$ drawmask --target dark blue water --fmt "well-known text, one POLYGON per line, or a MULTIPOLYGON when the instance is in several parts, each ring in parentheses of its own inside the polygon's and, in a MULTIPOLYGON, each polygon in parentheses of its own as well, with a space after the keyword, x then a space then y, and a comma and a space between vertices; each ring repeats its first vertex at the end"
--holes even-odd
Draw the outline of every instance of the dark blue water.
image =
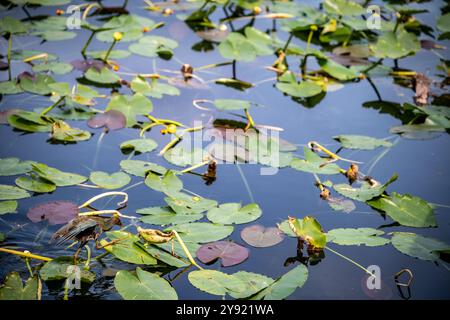
MULTIPOLYGON (((386 227, 385 232, 408 231, 450 242, 449 226, 450 220, 449 180, 450 140, 446 133, 430 140, 408 140, 390 135, 389 128, 402 124, 398 119, 361 105, 366 102, 378 99, 368 81, 349 83, 335 92, 329 92, 315 108, 306 108, 276 90, 273 79, 244 92, 209 83, 209 89, 181 89, 181 95, 176 97, 166 96, 162 99, 153 99, 155 117, 179 120, 186 124, 193 124, 194 120, 208 120, 212 114, 192 107, 192 99, 232 98, 248 100, 265 105, 251 112, 256 123, 284 128, 281 137, 299 146, 298 154, 302 155, 302 148, 308 141, 315 140, 335 151, 340 145, 331 137, 341 134, 359 134, 381 138, 387 137, 396 144, 373 166, 374 161, 383 150, 365 151, 343 150, 341 156, 364 162, 360 170, 384 182, 396 171, 400 178, 388 189, 402 194, 409 193, 439 205, 435 211, 439 228, 421 229, 402 227, 386 227)), ((377 227, 392 223, 364 204, 358 202, 356 210, 348 214, 333 211, 319 196, 312 175, 287 168, 272 176, 260 176, 260 166, 240 164, 240 168, 249 184, 249 191, 236 165, 221 165, 218 169, 216 182, 207 187, 198 176, 184 175, 183 180, 186 189, 219 202, 258 202, 264 213, 257 223, 267 226, 274 226, 290 216, 302 217, 306 215, 314 215, 326 230, 344 227, 377 227)), ((95 133, 91 140, 71 145, 53 145, 46 142, 47 133, 22 134, 5 125, 0 125, 0 158, 13 157, 41 162, 64 171, 74 172, 88 176, 91 170, 115 172, 120 170, 119 162, 129 157, 122 154, 118 146, 121 142, 139 137, 136 130, 126 129, 109 133, 99 142, 101 130, 91 130, 82 121, 73 123, 78 127, 95 133)), ((375 264, 381 267, 384 290, 376 298, 400 299, 393 277, 401 268, 410 268, 414 275, 411 291, 413 299, 450 299, 450 273, 445 267, 403 255, 390 245, 375 247, 337 246, 330 243, 330 247, 366 266, 375 264)), ((0 232, 6 233, 13 225, 19 229, 8 233, 7 243, 19 249, 53 257, 63 254, 70 255, 74 251, 52 248, 46 243, 58 226, 47 227, 45 223, 33 224, 26 219, 26 211, 35 204, 51 200, 69 200, 80 203, 97 194, 99 190, 77 187, 58 188, 56 192, 20 200, 18 213, 0 216, 0 232), (47 228, 42 237, 35 242, 35 237, 43 228, 47 228)), ((134 55, 119 61, 122 72, 153 73, 163 69, 178 71, 183 63, 189 63, 195 67, 225 61, 216 50, 201 54, 190 49, 200 38, 174 16, 167 17, 141 10, 142 3, 133 1, 129 7, 132 12, 166 23, 164 28, 156 30, 152 34, 172 37, 180 43, 171 61, 155 60, 134 55)), ((309 278, 304 286, 291 295, 288 299, 373 299, 364 290, 366 276, 362 270, 326 250, 324 259, 316 265, 309 267, 309 278)), ((296 255, 296 239, 287 238, 280 244, 270 248, 251 248, 250 258, 238 266, 223 268, 217 263, 210 267, 231 273, 241 270, 264 274, 276 278, 288 271, 290 267, 283 267, 285 259, 296 255)), ((76 40, 40 44, 37 38, 15 38, 13 48, 36 49, 57 54, 62 62, 80 59, 79 49, 90 34, 79 29, 76 40)), ((152 206, 165 205, 164 195, 141 184, 128 190, 130 201, 123 213, 133 215, 137 209, 152 206)), ((273 63, 273 57, 266 57, 249 63, 237 63, 238 78, 255 84, 275 76, 263 68, 273 63)), ((92 286, 75 295, 79 298, 118 299, 112 280, 102 276, 102 268, 99 264, 92 266, 98 277, 92 286)), ((400 60, 400 66, 423 73, 434 79, 439 58, 429 51, 422 51, 415 56, 400 60)), ((401 103, 412 102, 413 92, 393 83, 392 78, 373 78, 383 100, 401 103)), ((48 97, 25 95, 3 96, 0 110, 15 107, 29 110, 48 106, 48 97)), ((181 299, 208 299, 215 298, 196 289, 188 282, 186 273, 174 280, 173 285, 181 299)), ((20 258, 0 253, 0 279, 13 270, 19 271, 24 278, 28 271, 20 258)), ((231 65, 200 72, 196 74, 206 81, 220 77, 231 77, 231 65)), ((426 3, 431 12, 418 16, 431 24, 438 15, 441 2, 426 3)), ((132 157, 172 167, 154 152, 132 157)), ((44 289, 44 299, 62 298, 62 290, 54 285, 44 289)), ((133 269, 135 267, 108 257, 103 259, 108 267, 119 269, 133 269)), ((155 131, 147 135, 163 146, 170 138, 155 131)), ((239 235, 244 225, 237 225, 231 239, 244 244, 239 235)), ((105 50, 108 45, 94 40, 89 50, 105 50)), ((55 80, 75 83, 73 75, 55 76, 55 80)), ((13 65, 14 74, 27 70, 21 62, 13 65)), ((272 24, 258 20, 254 26, 264 30, 272 24)), ((98 99, 97 109, 103 109, 108 102, 104 99, 98 99)), ((13 177, 1 177, 0 183, 13 184, 13 177)), ((18 9, 13 11, 14 17, 23 18, 24 13, 18 9)), ((224 113, 213 113, 218 118, 234 118, 224 113)), ((2 54, 6 52, 6 40, 0 40, 2 54)), ((295 38, 292 43, 304 47, 305 43, 295 38)), ((129 43, 119 43, 117 49, 126 49, 129 43)), ((130 186, 143 180, 134 176, 130 186)), ((344 178, 331 177, 335 183, 343 182, 344 178)), ((33 13, 43 13, 48 9, 36 9, 33 13)), ((6 72, 1 72, 1 80, 8 78, 6 72)), ((449 59, 448 50, 439 53, 449 59)), ((280 39, 286 39, 286 33, 279 33, 280 39)), ((293 58, 291 64, 300 63, 293 58)), ((168 275, 173 277, 179 270, 168 275)))

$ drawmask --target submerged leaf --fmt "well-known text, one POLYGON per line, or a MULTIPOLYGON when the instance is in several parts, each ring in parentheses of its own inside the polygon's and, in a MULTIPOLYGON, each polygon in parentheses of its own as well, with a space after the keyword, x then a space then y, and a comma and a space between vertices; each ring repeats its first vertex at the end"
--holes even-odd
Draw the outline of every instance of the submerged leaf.
POLYGON ((79 210, 78 205, 70 201, 52 201, 39 204, 29 209, 27 216, 32 222, 36 223, 47 219, 50 225, 63 224, 68 222, 78 216, 79 210))
POLYGON ((270 247, 275 245, 283 241, 284 235, 278 228, 274 227, 270 227, 266 228, 261 225, 252 225, 254 226, 249 226, 245 228, 241 231, 241 238, 247 243, 252 246, 257 247, 270 247))
POLYGON ((236 265, 242 262, 247 259, 249 255, 249 251, 248 249, 233 242, 227 241, 216 241, 218 242, 208 243, 203 245, 197 250, 196 254, 198 259, 204 263, 210 263, 220 258, 222 267, 226 267, 236 265))
POLYGON ((116 130, 124 128, 126 125, 126 119, 125 115, 121 112, 117 110, 110 110, 103 113, 97 114, 87 122, 88 126, 92 128, 98 128, 105 127, 109 130, 116 130))

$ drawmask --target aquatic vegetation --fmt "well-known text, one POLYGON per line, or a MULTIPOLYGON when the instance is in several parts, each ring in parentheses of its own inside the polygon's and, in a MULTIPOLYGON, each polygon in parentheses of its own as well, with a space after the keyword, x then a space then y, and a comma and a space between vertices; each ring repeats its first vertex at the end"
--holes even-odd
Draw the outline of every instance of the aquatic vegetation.
MULTIPOLYGON (((431 262, 448 270, 449 241, 419 234, 426 228, 439 228, 438 238, 449 227, 436 208, 448 208, 448 204, 436 204, 435 190, 425 190, 438 182, 435 175, 424 183, 436 161, 434 156, 445 157, 445 147, 422 151, 415 146, 417 158, 425 158, 430 167, 411 169, 411 177, 396 173, 411 160, 390 157, 384 170, 372 170, 385 155, 403 151, 397 144, 404 139, 448 138, 450 115, 448 104, 448 60, 442 52, 450 35, 448 5, 431 27, 418 17, 429 10, 385 3, 379 28, 371 27, 366 7, 352 0, 326 0, 311 6, 294 1, 181 1, 150 3, 144 8, 108 7, 100 1, 76 5, 81 14, 78 28, 70 28, 65 10, 70 0, 9 0, 3 9, 12 15, 0 19, 0 32, 7 44, 0 61, 1 128, 11 139, 2 145, 0 164, 0 254, 19 257, 0 285, 0 300, 42 299, 42 288, 52 283, 62 283, 61 298, 70 300, 75 270, 86 288, 107 280, 123 300, 174 300, 185 297, 174 280, 184 276, 186 285, 219 298, 259 300, 284 299, 301 289, 311 275, 309 270, 326 259, 324 254, 330 252, 366 277, 375 276, 354 257, 337 252, 334 246, 359 246, 359 252, 377 247, 395 248, 401 254, 431 262), (266 254, 264 264, 291 268, 270 269, 275 278, 254 271, 249 263, 255 255, 292 249, 297 253, 279 264, 278 255, 266 254), (366 118, 355 115, 347 104, 364 84, 378 99, 363 103, 366 118), (425 52, 439 62, 434 71, 422 71, 408 59, 425 52), (379 131, 361 133, 377 115, 384 118, 394 136, 383 137, 379 131), (59 55, 47 51, 81 39, 81 33, 87 37, 74 52, 59 55), (265 176, 281 171, 286 181, 280 189, 274 177, 258 177, 254 172, 241 169, 251 163, 265 176), (183 51, 190 36, 196 39, 191 49, 199 55, 193 59, 183 51), (381 80, 398 90, 396 97, 377 88, 381 80), (237 170, 245 189, 237 188, 230 167, 237 170), (298 108, 301 116, 291 117, 292 104, 314 109, 298 108), (20 232, 32 235, 34 241, 17 241, 20 232), (343 123, 326 122, 343 113, 343 123), (309 179, 310 190, 294 184, 309 179), (42 41, 23 46, 17 39, 42 41), (336 103, 334 97, 344 92, 344 103, 336 103), (223 195, 225 188, 235 191, 234 198, 223 195), (314 125, 310 133, 303 128, 310 120, 314 125), (245 175, 256 181, 253 192, 245 175), (36 160, 21 156, 32 150, 36 160), (39 11, 45 6, 54 6, 56 11, 39 11), (311 208, 312 197, 321 211, 311 208), (23 271, 30 273, 26 282, 22 281, 23 271), (41 153, 39 142, 50 147, 41 153), (239 268, 235 273, 226 272, 231 266, 239 268), (116 270, 104 277, 106 269, 116 270), (378 226, 382 218, 388 224, 378 226), (80 199, 90 199, 79 205, 80 199)), ((440 166, 439 179, 447 179, 440 166)))

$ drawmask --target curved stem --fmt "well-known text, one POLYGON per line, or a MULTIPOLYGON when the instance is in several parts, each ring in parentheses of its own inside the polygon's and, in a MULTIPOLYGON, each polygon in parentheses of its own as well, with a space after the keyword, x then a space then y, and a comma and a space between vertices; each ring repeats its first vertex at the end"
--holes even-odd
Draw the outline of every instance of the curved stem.
POLYGON ((375 278, 377 277, 371 272, 355 261, 347 257, 342 254, 341 254, 326 246, 325 245, 325 249, 329 250, 330 251, 348 261, 355 265, 366 272, 366 273, 375 278))
POLYGON ((104 62, 107 62, 109 56, 117 41, 115 40, 114 40, 106 53, 104 58, 103 59, 104 62))
POLYGON ((99 215, 108 214, 116 215, 123 218, 135 219, 139 219, 137 217, 129 216, 121 214, 119 211, 115 210, 99 210, 97 211, 81 212, 77 215, 82 216, 95 216, 99 215))
POLYGON ((88 200, 84 203, 78 207, 80 209, 88 206, 95 201, 105 197, 112 196, 124 196, 124 200, 118 203, 119 206, 121 206, 125 205, 128 201, 128 194, 124 192, 116 191, 111 191, 113 192, 108 192, 100 194, 88 200))
POLYGON ((87 49, 87 48, 93 39, 94 35, 95 35, 96 31, 92 31, 91 34, 88 39, 81 51, 81 53, 83 56, 84 57, 86 56, 85 53, 87 49))
POLYGON ((65 97, 66 96, 62 96, 61 98, 52 105, 48 107, 40 113, 40 116, 44 116, 45 115, 49 112, 61 102, 65 97))
POLYGON ((208 164, 210 161, 211 160, 206 160, 202 162, 194 165, 185 169, 179 172, 182 173, 186 173, 201 167, 208 164))
POLYGON ((189 251, 184 242, 176 230, 171 230, 175 235, 183 250, 187 256, 190 262, 195 266, 201 270, 204 270, 204 268, 203 268, 196 263, 189 251))
POLYGON ((9 33, 8 42, 7 63, 8 61, 8 78, 10 81, 12 77, 11 74, 11 59, 12 41, 12 35, 13 34, 9 33))

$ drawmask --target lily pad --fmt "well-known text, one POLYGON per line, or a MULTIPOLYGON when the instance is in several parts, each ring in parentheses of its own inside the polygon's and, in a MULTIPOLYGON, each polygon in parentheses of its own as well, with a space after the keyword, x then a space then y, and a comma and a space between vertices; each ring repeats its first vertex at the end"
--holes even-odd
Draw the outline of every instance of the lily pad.
POLYGON ((50 94, 52 90, 49 86, 51 84, 55 82, 55 80, 50 76, 45 75, 41 74, 37 74, 36 76, 30 77, 24 76, 26 77, 20 77, 20 85, 23 90, 32 93, 40 95, 45 95, 50 94))
POLYGON ((124 128, 126 125, 126 119, 125 115, 121 112, 117 110, 110 110, 103 113, 97 114, 87 122, 88 126, 92 128, 100 128, 105 127, 109 130, 116 130, 124 128))
POLYGON ((144 138, 146 139, 135 139, 126 141, 120 144, 120 149, 126 154, 135 151, 133 152, 142 153, 151 152, 157 148, 157 144, 154 140, 149 138, 144 138))
POLYGON ((314 82, 308 81, 303 81, 299 84, 295 76, 292 72, 288 71, 282 75, 276 85, 276 88, 284 93, 293 97, 302 98, 306 98, 316 96, 322 92, 322 87, 314 82))
POLYGON ((344 148, 354 149, 367 150, 372 150, 378 147, 392 147, 393 145, 391 142, 384 140, 373 138, 368 136, 356 135, 341 135, 333 137, 333 138, 341 143, 344 148))
POLYGON ((284 299, 290 295, 298 288, 302 287, 306 281, 308 277, 308 269, 303 265, 299 265, 294 268, 276 280, 270 285, 259 292, 255 295, 251 297, 251 300, 280 300, 284 299))
POLYGON ((376 229, 370 228, 340 228, 336 229, 333 229, 327 232, 327 239, 330 241, 339 245, 359 245, 363 244, 370 247, 377 246, 381 246, 389 243, 390 240, 379 236, 384 235, 384 232, 376 229))
POLYGON ((297 170, 302 171, 319 174, 336 174, 340 173, 340 167, 333 163, 328 163, 328 160, 324 159, 308 148, 304 146, 304 158, 306 159, 301 159, 294 157, 290 165, 293 168, 297 170))
POLYGON ((76 128, 73 128, 65 122, 61 120, 55 121, 52 125, 52 131, 51 138, 58 141, 69 142, 85 141, 91 138, 91 133, 87 131, 76 128))
POLYGON ((143 208, 136 211, 139 214, 143 215, 140 220, 145 223, 164 226, 165 225, 185 224, 191 222, 201 219, 204 215, 197 213, 191 213, 185 214, 181 213, 177 213, 169 207, 150 207, 148 208, 143 208))
POLYGON ((143 56, 148 57, 159 57, 166 59, 170 59, 173 54, 173 49, 178 48, 178 43, 174 40, 170 39, 166 37, 156 36, 145 36, 136 43, 131 44, 128 49, 133 53, 143 56))
POLYGON ((193 165, 202 162, 207 154, 207 152, 200 148, 195 148, 195 147, 190 150, 183 146, 177 146, 173 148, 164 153, 164 158, 169 162, 177 166, 184 167, 193 165))
POLYGON ((227 294, 236 293, 238 294, 246 290, 246 283, 239 278, 219 271, 213 270, 199 270, 197 271, 193 271, 189 273, 188 278, 191 284, 195 287, 207 293, 215 295, 224 296, 227 294))
POLYGON ((335 14, 341 16, 357 16, 366 14, 366 9, 358 3, 354 1, 344 0, 324 0, 324 7, 325 11, 331 14, 335 14))
POLYGON ((222 56, 227 59, 242 61, 251 61, 255 59, 257 55, 257 52, 255 48, 245 36, 239 33, 233 32, 228 34, 226 38, 220 43, 219 47, 219 51, 222 56))
POLYGON ((319 59, 319 64, 321 67, 323 71, 324 71, 334 78, 335 78, 342 81, 346 81, 355 79, 359 77, 359 73, 352 69, 347 68, 344 66, 330 59, 319 59))
POLYGON ((213 102, 216 108, 222 111, 237 110, 243 110, 248 109, 252 106, 250 101, 233 99, 217 99, 213 102))
POLYGON ((145 271, 138 267, 136 270, 136 275, 126 270, 122 270, 117 273, 114 280, 115 287, 121 296, 126 300, 177 300, 178 298, 177 293, 168 281, 153 273, 145 271))
POLYGON ((227 241, 216 241, 218 242, 208 243, 203 245, 196 251, 197 258, 205 264, 210 263, 218 259, 222 260, 221 261, 221 266, 226 267, 236 265, 242 262, 247 259, 249 255, 249 251, 248 249, 233 242, 227 241))
POLYGON ((47 193, 52 192, 56 190, 56 185, 51 182, 44 179, 38 176, 32 175, 30 176, 24 176, 18 177, 15 181, 16 185, 23 189, 34 192, 41 193, 47 193))
POLYGON ((207 214, 208 219, 214 223, 227 224, 240 224, 247 223, 253 221, 257 219, 261 216, 262 212, 260 208, 257 203, 252 203, 242 207, 240 203, 225 203, 218 206, 220 207, 210 209, 207 214))
POLYGON ((180 191, 183 187, 183 183, 176 175, 172 170, 168 170, 164 175, 160 176, 151 172, 148 173, 144 183, 149 187, 157 191, 168 193, 180 191))
POLYGON ((33 66, 32 70, 35 72, 44 72, 49 71, 55 74, 60 75, 66 74, 72 71, 73 67, 72 65, 67 63, 61 62, 48 62, 39 64, 33 66))
POLYGON ((157 173, 162 175, 166 173, 167 169, 161 166, 154 163, 138 160, 123 160, 120 162, 120 166, 126 173, 141 177, 145 177, 146 175, 149 171, 157 173))
POLYGON ((399 27, 396 33, 389 31, 384 33, 378 37, 376 44, 370 45, 370 48, 373 52, 376 57, 381 58, 385 58, 398 59, 415 53, 421 50, 420 43, 416 36, 412 33, 407 32, 403 27, 399 27))
POLYGON ((145 78, 141 77, 136 77, 131 81, 130 86, 134 92, 144 94, 142 95, 149 96, 155 98, 161 98, 165 95, 175 96, 180 95, 179 89, 175 87, 168 84, 162 83, 156 79, 152 79, 149 84, 145 78))
MULTIPOLYGON (((60 257, 45 263, 40 270, 40 276, 42 280, 47 281, 64 280, 70 277, 73 272, 76 272, 74 268, 73 261, 73 257, 60 257)), ((86 283, 92 283, 95 279, 95 274, 87 270, 81 265, 79 265, 80 275, 80 281, 86 283)))
POLYGON ((118 172, 110 174, 100 171, 94 171, 96 172, 91 172, 90 176, 90 180, 96 185, 102 188, 107 189, 117 189, 121 188, 130 183, 131 179, 130 176, 122 172, 118 172))
POLYGON ((403 195, 393 192, 391 196, 384 196, 368 201, 368 204, 373 207, 384 212, 395 221, 405 226, 416 227, 433 227, 437 225, 433 209, 429 203, 418 197, 412 196, 407 194, 403 195))
POLYGON ((412 257, 417 258, 424 260, 434 261, 438 260, 440 256, 439 251, 450 250, 450 245, 438 240, 431 238, 412 233, 402 232, 394 232, 391 241, 392 245, 399 251, 403 253, 412 257))
POLYGON ((104 67, 99 70, 95 68, 90 68, 84 73, 85 78, 91 81, 96 83, 107 84, 114 84, 121 80, 120 79, 120 78, 117 74, 106 67, 104 67))
POLYGON ((192 196, 179 192, 170 192, 169 196, 165 198, 166 203, 178 214, 188 214, 201 213, 206 211, 212 208, 217 206, 217 201, 209 199, 192 196))
POLYGON ((217 224, 208 223, 202 222, 194 222, 190 223, 178 225, 168 228, 164 231, 171 230, 176 230, 184 241, 189 242, 202 243, 206 243, 220 240, 229 236, 234 230, 233 226, 228 226, 217 224))
POLYGON ((260 274, 244 271, 239 271, 231 275, 235 278, 237 278, 244 282, 247 288, 243 291, 238 293, 232 291, 228 292, 233 298, 238 299, 246 298, 252 296, 258 292, 271 285, 275 281, 271 278, 260 274))
POLYGON ((10 157, 12 158, 6 158, 0 159, 0 176, 8 176, 24 174, 29 172, 32 171, 32 167, 33 161, 21 161, 20 159, 10 157))
POLYGON ((385 184, 381 185, 372 186, 367 182, 363 183, 362 187, 358 188, 354 188, 347 184, 336 184, 332 186, 336 191, 344 196, 354 200, 365 202, 383 194, 386 188, 398 178, 398 174, 394 174, 385 184))
POLYGON ((29 209, 27 216, 32 222, 36 223, 47 219, 50 225, 63 224, 68 222, 78 216, 79 210, 78 205, 70 201, 53 201, 49 202, 45 202, 37 205, 29 209))
POLYGON ((44 179, 52 182, 59 187, 70 186, 82 183, 86 181, 88 178, 77 174, 65 172, 59 170, 55 168, 50 167, 44 164, 33 164, 32 167, 35 173, 44 179))
POLYGON ((17 211, 18 204, 17 201, 13 200, 9 200, 11 201, 0 201, 0 215, 6 214, 9 213, 16 213, 17 211))
POLYGON ((274 227, 270 227, 266 228, 261 225, 252 225, 254 226, 249 226, 245 228, 241 231, 241 238, 247 243, 252 246, 257 247, 270 247, 275 245, 283 241, 284 235, 278 228, 274 227))
POLYGON ((126 119, 126 123, 127 127, 131 127, 136 124, 136 117, 139 115, 144 115, 149 113, 153 110, 153 106, 152 102, 143 95, 139 93, 137 93, 132 96, 116 95, 112 97, 105 111, 113 110, 117 110, 121 112, 125 115, 126 119))
POLYGON ((17 187, 13 186, 0 184, 0 200, 16 200, 30 197, 30 195, 27 191, 17 187))
POLYGON ((39 280, 37 276, 29 278, 26 282, 24 287, 23 282, 20 277, 19 273, 14 271, 8 274, 5 279, 5 283, 0 286, 0 300, 38 300, 39 280))
POLYGON ((302 220, 294 218, 289 217, 288 222, 290 227, 295 234, 310 245, 315 248, 321 249, 325 247, 327 240, 326 234, 323 231, 321 226, 318 221, 314 218, 310 216, 305 216, 302 220))

